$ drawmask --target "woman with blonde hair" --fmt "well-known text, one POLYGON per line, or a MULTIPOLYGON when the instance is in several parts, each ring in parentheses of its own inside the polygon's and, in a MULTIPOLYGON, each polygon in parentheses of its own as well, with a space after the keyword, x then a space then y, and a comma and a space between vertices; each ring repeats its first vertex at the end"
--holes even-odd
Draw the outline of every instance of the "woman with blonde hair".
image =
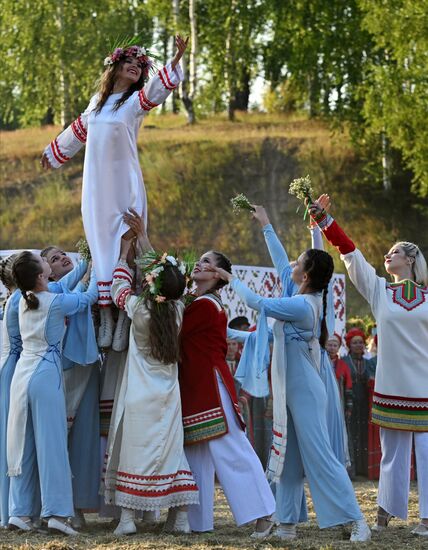
POLYGON ((325 210, 331 201, 327 195, 323 195, 310 207, 312 217, 316 220, 328 241, 339 250, 352 282, 370 305, 377 324, 378 338, 378 352, 372 412, 372 422, 380 426, 380 434, 382 453, 379 482, 377 524, 374 529, 380 532, 386 528, 391 517, 407 518, 412 444, 414 440, 418 477, 419 502, 421 522, 411 533, 428 537, 428 432, 428 269, 423 253, 416 244, 405 241, 395 243, 385 255, 385 269, 392 278, 392 283, 379 276, 339 225, 325 210))
POLYGON ((45 148, 41 162, 44 169, 59 168, 79 151, 86 142, 82 192, 82 214, 84 229, 98 277, 100 320, 98 343, 101 348, 108 348, 113 344, 113 350, 122 351, 127 347, 129 321, 124 311, 120 312, 113 340, 113 320, 111 310, 112 299, 110 292, 114 264, 119 254, 121 238, 128 228, 122 217, 130 205, 147 220, 147 205, 145 188, 138 158, 137 140, 139 128, 147 112, 164 102, 168 96, 178 85, 183 78, 179 63, 188 43, 178 35, 176 39, 177 50, 174 59, 148 80, 150 71, 154 67, 150 52, 131 41, 115 49, 104 61, 106 68, 101 78, 98 92, 92 97, 86 110, 67 128, 45 148))

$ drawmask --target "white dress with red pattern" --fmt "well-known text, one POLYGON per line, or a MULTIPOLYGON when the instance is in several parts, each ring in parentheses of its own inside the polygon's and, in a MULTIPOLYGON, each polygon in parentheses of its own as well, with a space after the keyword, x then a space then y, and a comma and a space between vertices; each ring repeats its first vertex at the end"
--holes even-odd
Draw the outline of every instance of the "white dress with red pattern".
MULTIPOLYGON (((104 485, 105 503, 138 510, 154 510, 199 503, 198 490, 184 452, 184 440, 177 364, 164 364, 150 356, 149 333, 150 313, 143 300, 131 293, 132 272, 126 263, 119 263, 114 272, 112 295, 117 306, 125 310, 132 321, 130 333, 128 354, 120 389, 114 406, 107 446, 104 485)), ((182 302, 176 301, 177 325, 181 326, 184 307, 182 302)))
POLYGON ((138 156, 137 142, 138 132, 145 114, 153 108, 164 102, 173 89, 175 89, 183 77, 179 64, 173 69, 169 63, 145 84, 144 88, 130 96, 118 110, 114 111, 114 104, 123 94, 111 94, 99 114, 95 112, 98 95, 93 96, 86 110, 44 150, 52 167, 58 168, 72 157, 86 144, 83 176, 82 199, 82 214, 84 229, 96 270, 99 287, 99 306, 107 306, 111 304, 110 288, 114 266, 119 254, 121 237, 128 229, 121 218, 130 206, 147 219, 147 208, 146 193, 138 156))

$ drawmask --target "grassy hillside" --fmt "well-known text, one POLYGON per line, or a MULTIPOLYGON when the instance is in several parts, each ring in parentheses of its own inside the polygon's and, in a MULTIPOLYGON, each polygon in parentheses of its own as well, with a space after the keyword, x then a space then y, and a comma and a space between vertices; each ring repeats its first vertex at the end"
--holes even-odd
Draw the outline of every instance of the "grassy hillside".
MULTIPOLYGON (((291 258, 309 246, 308 231, 300 213, 296 214, 297 201, 288 194, 288 185, 292 178, 310 173, 318 191, 327 191, 333 197, 333 212, 367 256, 381 270, 382 256, 395 239, 414 240, 428 253, 428 205, 411 195, 407 189, 398 187, 386 195, 377 183, 364 183, 362 163, 354 154, 345 134, 332 134, 322 123, 297 117, 251 114, 240 117, 236 123, 229 123, 221 117, 205 120, 194 127, 188 127, 180 116, 149 116, 140 135, 140 158, 149 199, 149 231, 153 242, 158 248, 192 247, 198 251, 214 247, 228 253, 234 263, 268 265, 269 261, 259 228, 244 214, 237 218, 231 211, 229 200, 236 192, 243 192, 253 201, 266 206, 291 258)), ((46 173, 40 169, 39 160, 42 149, 61 130, 55 126, 1 133, 0 248, 43 247, 53 242, 71 251, 83 232, 80 215, 80 199, 83 152, 60 170, 46 173)), ((350 314, 368 313, 368 308, 353 290, 349 288, 350 314)), ((336 257, 336 271, 344 271, 340 260, 336 257)))

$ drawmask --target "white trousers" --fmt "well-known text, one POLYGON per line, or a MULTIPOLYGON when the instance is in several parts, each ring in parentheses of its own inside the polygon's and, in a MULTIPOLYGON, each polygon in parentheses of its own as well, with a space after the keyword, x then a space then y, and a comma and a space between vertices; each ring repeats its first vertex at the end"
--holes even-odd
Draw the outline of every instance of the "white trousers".
POLYGON ((416 460, 420 518, 428 518, 428 432, 412 432, 388 429, 380 427, 380 437, 382 453, 377 503, 390 514, 405 520, 408 514, 408 501, 410 485, 410 477, 412 442, 414 437, 416 460))
POLYGON ((190 505, 188 515, 191 529, 198 532, 209 531, 213 530, 213 516, 215 481, 215 474, 222 487, 237 525, 242 525, 259 518, 271 515, 275 510, 275 500, 266 478, 260 461, 239 424, 229 395, 219 376, 218 381, 221 400, 229 430, 227 434, 219 438, 185 447, 186 456, 199 489, 199 505, 190 505))

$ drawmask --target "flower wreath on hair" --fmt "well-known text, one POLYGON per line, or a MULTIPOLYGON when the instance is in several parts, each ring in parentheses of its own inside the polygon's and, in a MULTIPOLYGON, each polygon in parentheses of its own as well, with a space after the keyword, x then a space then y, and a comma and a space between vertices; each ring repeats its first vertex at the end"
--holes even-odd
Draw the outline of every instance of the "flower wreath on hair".
POLYGON ((150 71, 155 70, 155 65, 154 60, 158 59, 157 55, 145 48, 137 44, 139 37, 137 36, 132 38, 128 37, 117 39, 111 48, 112 53, 109 54, 104 60, 104 66, 110 66, 124 58, 129 57, 134 57, 143 65, 143 73, 146 78, 149 75, 150 71))
POLYGON ((159 304, 166 301, 166 297, 161 294, 160 290, 162 286, 163 273, 165 268, 168 264, 178 268, 178 269, 186 279, 186 289, 191 285, 190 274, 193 268, 195 262, 189 253, 184 258, 180 260, 175 256, 166 252, 160 254, 155 251, 150 251, 145 253, 135 260, 136 265, 140 268, 144 279, 146 283, 140 296, 142 298, 150 298, 159 304))

